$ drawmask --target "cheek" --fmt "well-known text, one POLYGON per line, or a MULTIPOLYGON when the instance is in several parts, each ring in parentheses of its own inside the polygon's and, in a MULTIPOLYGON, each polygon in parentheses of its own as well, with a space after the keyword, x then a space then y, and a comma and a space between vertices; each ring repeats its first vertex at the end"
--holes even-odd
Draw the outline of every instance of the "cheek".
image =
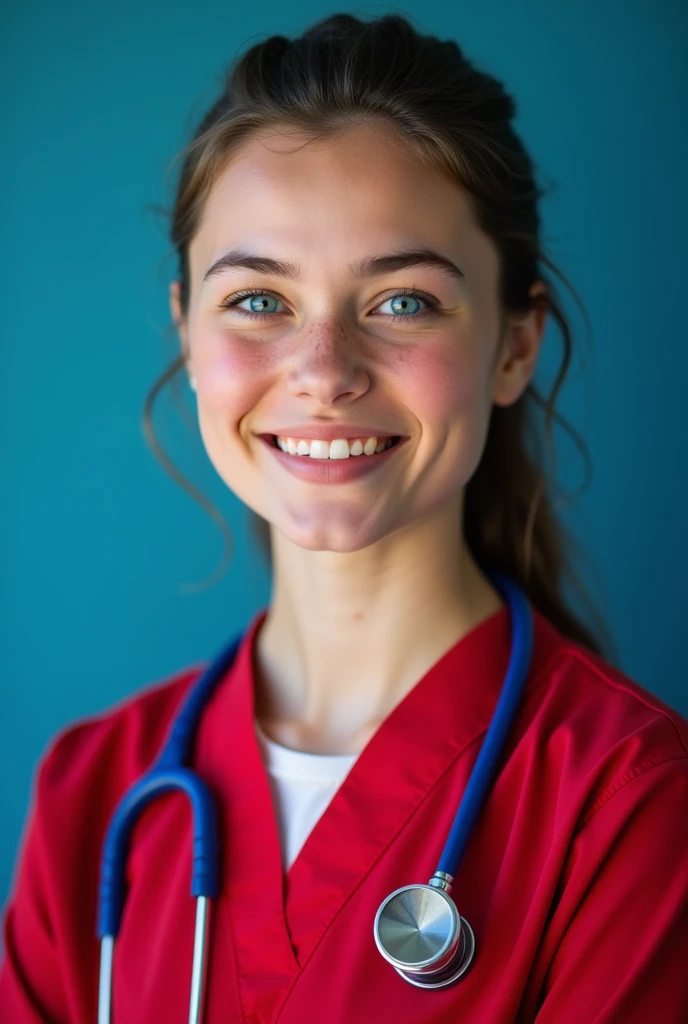
POLYGON ((266 382, 271 378, 273 370, 269 347, 235 340, 224 333, 219 337, 214 335, 206 338, 198 344, 194 359, 203 382, 203 404, 208 413, 221 417, 226 423, 237 422, 244 413, 254 408, 266 389, 266 382))
POLYGON ((271 386, 275 371, 274 360, 270 357, 267 347, 233 340, 224 331, 221 337, 206 335, 202 338, 197 336, 194 358, 201 394, 197 408, 199 429, 207 455, 220 477, 238 498, 261 515, 265 515, 265 509, 256 504, 255 471, 254 458, 251 454, 247 417, 256 410, 271 386))
POLYGON ((489 346, 475 337, 453 338, 451 344, 408 351, 397 369, 396 377, 406 405, 418 421, 421 431, 418 449, 418 463, 422 468, 416 482, 421 492, 430 501, 442 499, 464 487, 475 472, 484 451, 491 412, 489 346))
POLYGON ((450 423, 470 415, 484 405, 488 369, 484 358, 477 346, 461 346, 455 343, 451 348, 419 350, 406 353, 399 361, 396 376, 407 398, 408 405, 422 423, 450 423))
POLYGON ((247 426, 249 414, 254 413, 271 386, 275 368, 267 346, 262 347, 254 341, 250 343, 233 339, 226 331, 220 334, 213 332, 195 336, 194 361, 199 382, 198 421, 200 431, 207 454, 219 475, 237 496, 252 507, 252 476, 255 471, 249 451, 250 443, 247 426))

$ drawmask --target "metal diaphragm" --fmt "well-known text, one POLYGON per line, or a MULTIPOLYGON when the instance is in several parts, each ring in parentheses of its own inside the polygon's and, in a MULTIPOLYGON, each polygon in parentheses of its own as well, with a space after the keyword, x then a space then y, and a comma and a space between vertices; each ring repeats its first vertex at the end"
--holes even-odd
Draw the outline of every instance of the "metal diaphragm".
POLYGON ((475 941, 472 929, 460 915, 451 897, 441 888, 432 885, 416 884, 397 889, 387 897, 379 907, 374 924, 374 938, 380 953, 406 981, 421 988, 442 988, 454 983, 465 973, 473 958, 475 950, 475 941))

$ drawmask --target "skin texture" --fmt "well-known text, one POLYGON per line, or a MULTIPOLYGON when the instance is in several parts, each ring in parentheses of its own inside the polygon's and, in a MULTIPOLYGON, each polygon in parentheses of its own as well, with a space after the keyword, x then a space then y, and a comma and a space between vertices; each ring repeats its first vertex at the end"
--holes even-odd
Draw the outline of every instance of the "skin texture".
MULTIPOLYGON (((189 251, 191 282, 188 316, 181 316, 178 281, 170 285, 170 305, 196 386, 199 428, 209 457, 229 489, 271 524, 274 573, 269 613, 256 642, 256 713, 267 735, 289 747, 320 753, 358 753, 387 714, 447 649, 504 604, 469 554, 461 530, 464 489, 484 451, 492 404, 509 405, 519 398, 533 375, 547 315, 538 308, 502 328, 498 298, 498 257, 492 241, 473 223, 468 197, 455 181, 422 163, 398 135, 365 123, 332 140, 306 143, 292 131, 264 132, 243 142, 213 186, 189 251), (354 426, 372 425, 409 439, 378 471, 344 484, 318 484, 294 478, 256 436, 287 424, 336 422, 354 426), (348 274, 350 261, 413 247, 431 247, 451 259, 466 276, 460 283, 434 267, 418 266, 356 280, 348 274), (298 279, 234 268, 203 281, 206 271, 225 251, 236 247, 299 265, 298 279), (241 311, 258 310, 262 295, 240 300, 238 310, 220 306, 237 291, 263 288, 273 297, 262 320, 242 318, 241 311), (440 304, 434 313, 420 296, 394 321, 391 301, 400 288, 419 289, 440 304)), ((547 291, 544 282, 535 282, 531 296, 547 291)))

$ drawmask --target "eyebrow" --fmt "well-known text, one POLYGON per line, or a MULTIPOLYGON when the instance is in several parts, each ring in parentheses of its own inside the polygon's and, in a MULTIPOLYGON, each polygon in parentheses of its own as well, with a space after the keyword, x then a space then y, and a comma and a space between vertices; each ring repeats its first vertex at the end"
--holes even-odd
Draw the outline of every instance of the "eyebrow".
MULTIPOLYGON (((371 257, 366 257, 348 264, 350 276, 355 279, 369 277, 417 266, 429 266, 440 270, 455 280, 465 283, 465 274, 449 259, 431 248, 417 248, 371 257)), ((265 274, 298 280, 301 270, 296 264, 250 253, 244 250, 236 248, 229 251, 215 261, 206 272, 203 279, 205 281, 232 268, 242 268, 265 274)))

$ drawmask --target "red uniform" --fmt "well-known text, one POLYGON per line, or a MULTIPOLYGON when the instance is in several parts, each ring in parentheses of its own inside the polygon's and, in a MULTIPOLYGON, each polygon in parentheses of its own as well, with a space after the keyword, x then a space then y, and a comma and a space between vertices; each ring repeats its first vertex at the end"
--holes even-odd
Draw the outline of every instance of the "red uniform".
MULTIPOLYGON (((222 854, 222 894, 212 907, 206 1014, 208 1024, 380 1024, 529 1024, 685 1024, 688 1019, 688 722, 610 665, 563 638, 543 616, 535 612, 535 649, 524 695, 489 794, 468 842, 451 894, 476 935, 476 956, 468 972, 451 988, 429 991, 410 986, 379 954, 373 939, 373 920, 381 900, 400 885, 429 881, 437 862, 500 692, 510 652, 510 614, 506 607, 478 626, 442 656, 380 725, 284 876, 270 789, 253 730, 252 656, 263 612, 249 626, 234 664, 217 688, 201 720, 192 763, 218 797, 222 854)), ((5 959, 0 974, 0 1018, 4 1024, 95 1022, 99 950, 94 934, 100 856, 105 829, 119 797, 147 768, 163 742, 170 722, 199 670, 195 666, 105 714, 62 733, 42 763, 16 884, 5 918, 5 959)), ((195 907, 190 895, 190 811, 183 796, 171 793, 148 807, 135 829, 128 864, 128 893, 114 959, 113 1016, 114 1024, 183 1024, 187 1018, 195 907)))

